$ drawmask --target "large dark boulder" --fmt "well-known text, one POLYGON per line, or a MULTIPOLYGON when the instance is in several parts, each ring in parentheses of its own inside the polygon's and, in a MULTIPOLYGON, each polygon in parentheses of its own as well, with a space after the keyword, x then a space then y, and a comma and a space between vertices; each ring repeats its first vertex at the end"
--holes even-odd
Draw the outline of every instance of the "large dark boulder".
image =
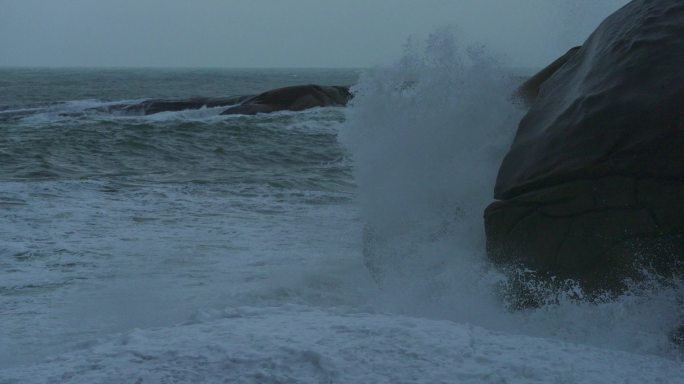
POLYGON ((341 106, 345 106, 351 97, 349 87, 337 86, 301 85, 281 88, 268 91, 247 99, 238 105, 227 109, 222 114, 226 115, 235 114, 242 114, 251 115, 259 113, 266 113, 285 110, 294 111, 299 111, 316 107, 341 106))
POLYGON ((485 210, 488 255, 499 265, 523 266, 543 276, 577 280, 588 292, 605 290, 618 291, 624 287, 625 278, 638 278, 644 265, 661 274, 679 273, 678 267, 684 259, 684 0, 634 0, 606 19, 582 46, 544 80, 528 113, 521 121, 514 141, 500 168, 495 189, 495 199, 500 199, 485 210))

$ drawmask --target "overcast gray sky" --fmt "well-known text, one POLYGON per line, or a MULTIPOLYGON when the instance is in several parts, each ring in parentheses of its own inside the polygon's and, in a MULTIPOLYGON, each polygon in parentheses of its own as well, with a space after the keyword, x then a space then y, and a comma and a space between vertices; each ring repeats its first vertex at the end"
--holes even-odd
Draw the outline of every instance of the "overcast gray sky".
POLYGON ((541 66, 571 46, 581 43, 603 18, 629 1, 620 0, 194 0, 0 0, 0 66, 112 66, 199 67, 370 67, 391 61, 400 55, 403 44, 410 35, 421 37, 440 27, 453 27, 462 42, 484 44, 496 53, 506 55, 513 66, 541 66))

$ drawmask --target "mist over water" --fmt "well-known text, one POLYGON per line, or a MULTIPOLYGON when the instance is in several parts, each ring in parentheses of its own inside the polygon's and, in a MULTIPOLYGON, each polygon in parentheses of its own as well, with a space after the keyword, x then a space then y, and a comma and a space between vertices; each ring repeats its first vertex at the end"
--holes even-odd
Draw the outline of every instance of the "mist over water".
POLYGON ((363 218, 365 222, 364 255, 366 264, 381 288, 377 301, 387 310, 419 316, 464 322, 506 332, 553 338, 589 345, 677 357, 679 353, 669 339, 670 333, 682 323, 683 285, 678 283, 663 285, 655 276, 615 300, 607 299, 591 303, 582 300, 582 292, 569 281, 564 292, 536 286, 539 295, 548 297, 548 304, 540 308, 517 311, 509 309, 503 289, 508 278, 489 263, 485 255, 483 209, 491 202, 496 173, 524 111, 510 96, 520 80, 500 58, 483 48, 462 46, 450 31, 442 30, 434 33, 423 42, 409 41, 404 56, 391 67, 366 73, 354 89, 355 97, 340 134, 341 140, 353 154, 363 218))

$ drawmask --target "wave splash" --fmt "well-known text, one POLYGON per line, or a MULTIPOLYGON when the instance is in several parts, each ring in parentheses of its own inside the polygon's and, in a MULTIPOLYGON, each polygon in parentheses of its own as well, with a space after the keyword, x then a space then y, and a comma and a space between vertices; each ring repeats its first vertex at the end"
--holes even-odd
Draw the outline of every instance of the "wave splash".
POLYGON ((353 153, 360 200, 366 225, 364 232, 364 259, 367 267, 382 289, 375 299, 380 307, 389 311, 469 323, 504 332, 520 333, 610 348, 669 356, 681 356, 671 341, 671 333, 683 321, 684 284, 663 285, 654 278, 650 283, 635 287, 621 297, 591 302, 581 301, 582 294, 570 281, 561 292, 542 286, 535 288, 549 298, 543 308, 511 310, 502 288, 511 284, 509 278, 491 265, 486 257, 482 213, 491 200, 496 173, 524 111, 509 97, 521 79, 484 47, 461 47, 451 31, 439 30, 422 42, 409 39, 402 58, 391 66, 366 73, 352 90, 355 96, 347 113, 347 119, 340 131, 340 140, 353 153))
MULTIPOLYGON (((423 43, 411 40, 406 44, 404 56, 392 67, 366 74, 358 84, 341 138, 350 149, 356 161, 356 176, 366 224, 365 249, 366 265, 387 290, 402 291, 400 296, 423 295, 436 296, 435 292, 449 290, 453 280, 461 281, 458 298, 461 303, 467 303, 472 299, 489 301, 492 306, 474 306, 465 311, 463 320, 475 322, 479 318, 488 316, 496 298, 492 295, 484 296, 475 292, 491 292, 501 278, 486 264, 481 216, 483 209, 490 202, 498 165, 512 138, 513 128, 523 112, 508 99, 516 79, 502 68, 499 62, 480 47, 459 48, 452 33, 443 30, 433 34, 423 43)), ((450 300, 448 295, 442 295, 439 300, 450 300)), ((415 303, 426 303, 417 297, 415 303)), ((431 308, 440 312, 447 308, 431 308)))

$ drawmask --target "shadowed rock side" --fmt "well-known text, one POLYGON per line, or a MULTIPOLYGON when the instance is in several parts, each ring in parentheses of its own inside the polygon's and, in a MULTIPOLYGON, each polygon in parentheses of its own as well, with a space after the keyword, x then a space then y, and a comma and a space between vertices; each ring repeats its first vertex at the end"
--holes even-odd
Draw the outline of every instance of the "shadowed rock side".
POLYGON ((225 115, 238 114, 252 115, 259 113, 267 113, 284 110, 295 111, 299 111, 316 107, 339 106, 345 106, 351 97, 348 87, 336 86, 302 85, 304 86, 294 86, 281 88, 262 93, 256 96, 246 99, 239 105, 229 108, 221 114, 225 115))
POLYGON ((541 84, 538 97, 520 124, 514 141, 500 168, 494 197, 501 200, 490 205, 485 212, 488 255, 500 265, 522 265, 544 275, 578 280, 588 293, 602 290, 621 291, 625 277, 639 278, 638 266, 645 264, 665 275, 682 272, 679 267, 684 259, 684 2, 677 0, 634 0, 606 19, 576 53, 572 55, 541 84))

